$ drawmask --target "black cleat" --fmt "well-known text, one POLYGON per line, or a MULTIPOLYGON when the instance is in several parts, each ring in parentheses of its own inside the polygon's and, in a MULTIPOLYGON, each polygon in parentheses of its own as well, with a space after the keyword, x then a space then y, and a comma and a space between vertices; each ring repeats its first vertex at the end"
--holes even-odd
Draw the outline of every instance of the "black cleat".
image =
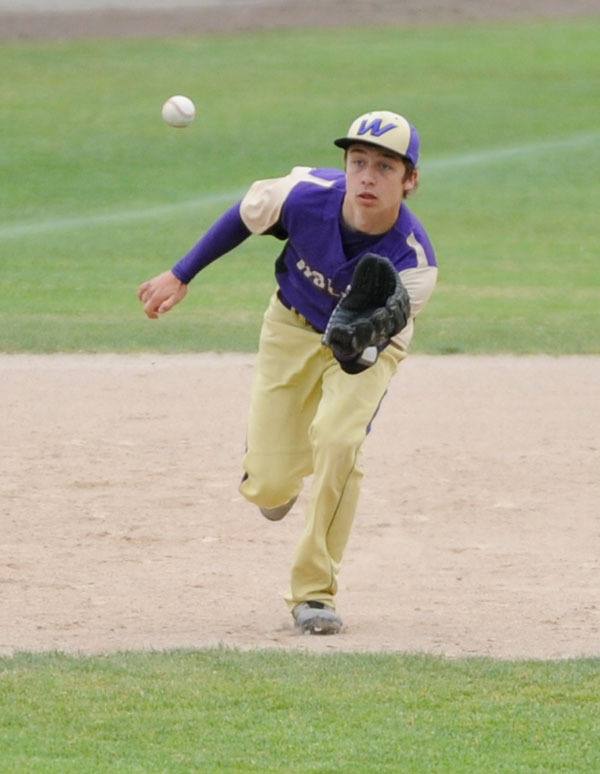
POLYGON ((293 608, 292 613, 296 626, 302 633, 319 634, 336 634, 342 629, 342 621, 333 608, 328 606, 321 602, 315 601, 310 601, 298 604, 293 608))

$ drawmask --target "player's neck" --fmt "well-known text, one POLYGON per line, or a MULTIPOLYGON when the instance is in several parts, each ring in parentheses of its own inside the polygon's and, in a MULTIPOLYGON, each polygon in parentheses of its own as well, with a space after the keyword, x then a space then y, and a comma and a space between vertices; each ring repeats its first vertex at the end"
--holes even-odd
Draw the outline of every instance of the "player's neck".
POLYGON ((355 230, 367 234, 375 235, 385 233, 391 229, 397 221, 399 213, 399 209, 386 210, 382 211, 369 211, 357 206, 353 206, 352 202, 345 197, 342 208, 342 216, 346 225, 355 230))

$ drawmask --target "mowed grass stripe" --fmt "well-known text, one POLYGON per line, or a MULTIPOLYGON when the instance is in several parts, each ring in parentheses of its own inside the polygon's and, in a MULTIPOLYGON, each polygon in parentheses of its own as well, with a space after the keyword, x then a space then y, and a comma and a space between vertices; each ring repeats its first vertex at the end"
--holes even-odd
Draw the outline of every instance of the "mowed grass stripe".
POLYGON ((246 193, 242 189, 237 191, 208 193, 193 199, 171 204, 163 204, 140 209, 134 209, 120 208, 113 212, 97 213, 81 216, 43 220, 36 222, 22 222, 0 227, 0 239, 16 239, 23 237, 58 231, 73 231, 89 227, 118 225, 141 220, 161 220, 187 210, 198 212, 207 207, 211 207, 216 204, 233 202, 238 197, 246 193))
POLYGON ((596 659, 555 662, 496 662, 484 659, 449 660, 422 656, 343 654, 321 656, 271 651, 241 652, 222 649, 193 652, 123 654, 84 658, 60 655, 21 655, 0 660, 0 766, 3 770, 52 771, 369 771, 597 771, 600 767, 600 661, 596 659))
MULTIPOLYGON (((165 218, 189 209, 196 211, 222 203, 232 203, 244 194, 247 189, 239 189, 234 191, 210 192, 193 199, 171 204, 163 204, 141 209, 131 209, 121 208, 115 212, 97 213, 76 217, 45 220, 34 222, 18 222, 0 227, 0 239, 11 239, 53 231, 70 231, 93 226, 124 224, 130 221, 165 218)), ((517 146, 492 148, 464 154, 458 154, 426 161, 421 166, 424 173, 428 174, 477 165, 485 166, 489 164, 509 161, 520 156, 528 157, 545 154, 551 154, 561 150, 575 150, 599 142, 600 132, 577 134, 568 137, 517 146)))

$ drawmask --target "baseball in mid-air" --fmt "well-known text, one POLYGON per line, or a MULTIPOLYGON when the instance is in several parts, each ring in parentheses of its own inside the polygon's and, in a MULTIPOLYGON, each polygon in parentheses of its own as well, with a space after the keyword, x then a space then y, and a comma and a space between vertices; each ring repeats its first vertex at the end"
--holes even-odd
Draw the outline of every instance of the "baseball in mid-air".
POLYGON ((196 109, 192 100, 185 96, 179 95, 175 95, 166 100, 162 107, 162 117, 164 121, 172 127, 181 128, 188 126, 194 119, 196 115, 196 109))

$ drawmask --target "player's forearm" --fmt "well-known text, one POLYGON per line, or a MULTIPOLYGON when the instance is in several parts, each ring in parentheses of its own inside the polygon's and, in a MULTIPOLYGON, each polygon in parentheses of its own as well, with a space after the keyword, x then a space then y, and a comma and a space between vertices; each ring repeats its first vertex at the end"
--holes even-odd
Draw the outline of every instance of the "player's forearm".
POLYGON ((236 247, 251 234, 240 216, 240 204, 237 203, 220 217, 198 242, 172 269, 173 274, 182 282, 188 284, 196 274, 215 260, 236 247))

